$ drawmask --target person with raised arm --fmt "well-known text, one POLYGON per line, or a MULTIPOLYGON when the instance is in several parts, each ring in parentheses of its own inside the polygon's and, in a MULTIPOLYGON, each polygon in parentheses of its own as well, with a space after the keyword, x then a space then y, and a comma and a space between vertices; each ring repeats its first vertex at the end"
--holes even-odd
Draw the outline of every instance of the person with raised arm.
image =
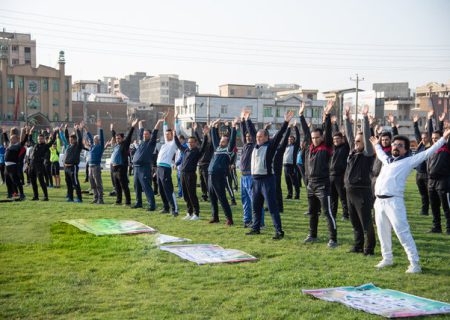
POLYGON ((298 179, 296 167, 296 159, 300 145, 301 141, 300 137, 300 133, 296 123, 291 126, 295 132, 295 136, 290 134, 288 137, 288 143, 283 154, 283 165, 284 169, 285 181, 287 186, 288 192, 286 199, 300 199, 300 185, 298 179), (296 193, 293 196, 293 190, 296 193))
POLYGON ((318 241, 317 235, 319 216, 319 212, 321 209, 328 221, 329 238, 328 247, 333 248, 337 247, 337 226, 331 210, 330 201, 330 189, 329 164, 333 152, 332 145, 333 145, 330 113, 333 106, 333 100, 329 100, 323 111, 324 115, 324 131, 320 128, 314 129, 310 132, 303 114, 305 106, 303 103, 299 110, 299 114, 302 127, 305 137, 310 144, 305 155, 305 169, 310 219, 310 228, 308 236, 304 241, 306 243, 312 243, 318 241))
POLYGON ((129 150, 135 126, 138 124, 139 120, 135 119, 132 123, 129 129, 126 138, 123 133, 116 134, 112 142, 114 143, 113 147, 113 151, 111 157, 111 164, 113 172, 114 182, 116 190, 116 200, 115 205, 122 205, 122 190, 125 196, 125 206, 131 206, 131 197, 129 188, 128 171, 128 158, 129 150))
POLYGON ((246 233, 248 236, 260 234, 261 223, 261 219, 264 201, 266 201, 273 223, 275 230, 275 234, 271 239, 278 240, 283 238, 285 234, 282 228, 282 224, 276 197, 276 186, 273 168, 273 159, 278 146, 282 138, 288 127, 289 123, 293 117, 293 112, 289 111, 284 116, 284 121, 280 129, 275 135, 273 139, 269 139, 269 132, 264 129, 258 130, 256 137, 256 145, 253 150, 251 161, 251 169, 253 180, 253 199, 252 197, 254 221, 251 231, 246 233))
POLYGON ((152 169, 154 153, 156 146, 159 128, 164 121, 164 119, 159 119, 156 124, 152 132, 144 128, 144 120, 139 120, 139 142, 136 148, 133 158, 134 189, 136 197, 136 204, 131 208, 143 208, 142 199, 142 191, 144 192, 149 206, 147 211, 154 211, 156 207, 154 192, 152 188, 152 169))
POLYGON ((66 146, 64 164, 65 179, 67 188, 67 202, 71 202, 82 203, 82 198, 81 189, 78 177, 80 158, 81 151, 83 150, 82 135, 81 131, 83 127, 83 123, 80 123, 80 125, 74 125, 75 132, 69 136, 69 133, 67 127, 65 129, 65 138, 66 146), (74 188, 78 198, 74 200, 73 194, 74 188))
POLYGON ((377 138, 371 136, 371 141, 375 148, 377 157, 382 163, 382 167, 375 186, 375 216, 378 236, 380 243, 382 256, 383 258, 375 267, 382 268, 393 265, 392 240, 391 229, 393 229, 406 253, 410 264, 405 273, 417 273, 421 272, 418 252, 408 224, 404 199, 404 193, 406 185, 406 180, 413 169, 422 162, 428 159, 441 148, 449 145, 450 128, 430 148, 423 152, 410 156, 410 142, 407 137, 398 135, 393 138, 391 156, 384 152, 377 138))
POLYGON ((368 113, 368 108, 366 105, 362 111, 363 118, 362 125, 362 132, 357 133, 354 137, 351 121, 350 123, 350 109, 347 107, 345 111, 345 134, 350 145, 350 152, 348 156, 344 179, 347 199, 349 217, 354 231, 354 244, 349 252, 354 253, 364 253, 364 255, 374 255, 374 250, 376 242, 371 210, 373 197, 371 189, 370 170, 374 161, 374 150, 370 140, 371 133, 369 124, 368 113))
POLYGON ((200 149, 198 146, 198 141, 196 137, 192 136, 188 138, 188 142, 186 147, 179 139, 177 134, 175 134, 175 142, 179 150, 182 155, 182 159, 180 165, 180 182, 182 189, 182 194, 187 206, 187 213, 183 220, 189 220, 194 221, 199 220, 200 208, 198 198, 196 193, 197 181, 197 176, 196 171, 198 162, 205 150, 208 143, 207 135, 210 127, 206 126, 203 129, 204 138, 200 149))
POLYGON ((235 119, 232 123, 231 137, 225 135, 219 137, 218 127, 222 119, 216 119, 211 125, 211 131, 210 136, 212 141, 213 149, 215 150, 208 169, 208 186, 212 212, 212 216, 209 223, 219 223, 218 206, 219 201, 227 219, 225 224, 229 226, 234 224, 230 205, 226 196, 227 175, 229 168, 231 156, 236 143, 236 127, 239 119, 235 119))
MULTIPOLYGON (((159 212, 165 214, 169 213, 169 208, 174 217, 178 217, 178 207, 172 180, 172 162, 178 147, 175 145, 173 130, 168 127, 167 119, 168 121, 169 112, 164 115, 163 133, 164 139, 164 144, 162 145, 157 158, 157 176, 159 189, 162 201, 163 201, 163 207, 159 212)), ((178 130, 178 115, 176 114, 174 118, 175 120, 175 130, 178 130)))
POLYGON ((86 129, 87 140, 89 141, 89 154, 88 158, 89 170, 88 174, 89 180, 94 197, 92 203, 95 204, 104 204, 103 193, 102 169, 101 165, 101 161, 105 148, 105 144, 104 133, 102 127, 102 123, 99 118, 96 123, 97 129, 98 134, 94 136, 86 129))

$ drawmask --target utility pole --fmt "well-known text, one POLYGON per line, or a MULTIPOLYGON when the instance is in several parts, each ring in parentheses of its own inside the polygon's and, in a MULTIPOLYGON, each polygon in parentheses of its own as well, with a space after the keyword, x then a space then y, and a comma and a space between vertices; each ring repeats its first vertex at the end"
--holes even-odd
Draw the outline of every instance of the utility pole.
POLYGON ((357 72, 356 77, 357 78, 354 78, 350 77, 350 80, 356 82, 356 95, 355 108, 355 112, 354 131, 355 135, 357 132, 358 113, 358 101, 359 87, 359 83, 360 81, 364 81, 364 78, 360 78, 357 72))

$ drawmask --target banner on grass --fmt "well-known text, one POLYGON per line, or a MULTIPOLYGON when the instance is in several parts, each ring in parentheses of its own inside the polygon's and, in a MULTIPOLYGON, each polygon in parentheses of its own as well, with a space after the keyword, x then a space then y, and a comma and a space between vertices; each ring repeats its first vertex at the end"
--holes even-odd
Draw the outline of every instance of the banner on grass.
POLYGON ((256 260, 258 259, 242 251, 233 249, 225 249, 217 245, 207 244, 194 244, 192 245, 184 245, 162 246, 160 248, 161 250, 170 252, 175 254, 181 258, 197 263, 199 265, 213 263, 231 263, 256 260))
POLYGON ((393 290, 379 288, 370 283, 357 287, 342 287, 321 289, 309 290, 301 290, 305 294, 309 294, 322 300, 334 302, 339 302, 347 306, 370 313, 375 314, 389 318, 395 318, 419 316, 450 313, 450 304, 424 298, 393 290))
POLYGON ((165 243, 187 242, 192 241, 192 240, 185 238, 181 238, 173 236, 163 234, 159 234, 156 239, 157 246, 165 243))
POLYGON ((72 220, 63 220, 63 222, 70 224, 84 231, 97 235, 110 235, 125 234, 148 233, 155 233, 156 230, 148 226, 136 221, 130 220, 104 219, 74 219, 72 220))

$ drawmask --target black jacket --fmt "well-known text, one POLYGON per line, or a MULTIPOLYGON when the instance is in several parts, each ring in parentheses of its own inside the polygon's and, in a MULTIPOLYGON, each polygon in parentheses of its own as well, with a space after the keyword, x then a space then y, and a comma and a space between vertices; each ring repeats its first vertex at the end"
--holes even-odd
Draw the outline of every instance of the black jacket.
MULTIPOLYGON (((345 142, 344 143, 338 146, 334 146, 333 154, 331 158, 330 169, 330 176, 340 176, 345 174, 345 172, 347 165, 347 159, 349 155, 350 151, 349 143, 345 142)), ((370 172, 370 167, 369 170, 370 172)))
POLYGON ((44 165, 44 163, 47 159, 47 155, 49 152, 50 147, 52 146, 56 139, 57 130, 52 135, 50 140, 49 143, 44 143, 40 144, 38 143, 34 145, 30 153, 30 166, 33 167, 40 167, 44 165))
MULTIPOLYGON (((80 154, 83 148, 82 137, 81 131, 76 129, 77 141, 75 144, 69 144, 65 152, 65 159, 64 164, 71 165, 78 165, 80 161, 80 154)), ((65 134, 66 140, 69 141, 69 135, 67 130, 66 129, 65 134)))
POLYGON ((198 147, 191 149, 182 145, 179 140, 177 135, 173 138, 175 139, 175 143, 180 151, 183 153, 183 158, 181 163, 180 168, 181 173, 188 172, 196 172, 197 166, 199 160, 202 156, 208 143, 207 135, 206 137, 205 135, 200 150, 198 147))

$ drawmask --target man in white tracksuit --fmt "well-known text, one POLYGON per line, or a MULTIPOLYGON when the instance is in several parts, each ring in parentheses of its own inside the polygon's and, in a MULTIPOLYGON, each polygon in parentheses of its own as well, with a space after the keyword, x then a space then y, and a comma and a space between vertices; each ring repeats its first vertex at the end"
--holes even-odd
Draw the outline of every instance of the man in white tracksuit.
POLYGON ((444 134, 434 145, 425 151, 409 157, 409 150, 410 144, 408 138, 403 136, 397 136, 393 138, 391 157, 385 153, 375 137, 371 137, 371 141, 375 148, 378 159, 383 163, 382 168, 375 185, 375 193, 376 199, 374 207, 378 235, 380 242, 383 260, 375 267, 380 268, 392 265, 393 261, 391 234, 391 229, 393 228, 408 257, 410 264, 405 273, 416 273, 421 272, 421 268, 419 264, 419 258, 415 243, 411 233, 407 219, 404 201, 404 192, 407 178, 413 169, 422 162, 426 160, 441 147, 445 144, 450 135, 450 128, 444 134))

